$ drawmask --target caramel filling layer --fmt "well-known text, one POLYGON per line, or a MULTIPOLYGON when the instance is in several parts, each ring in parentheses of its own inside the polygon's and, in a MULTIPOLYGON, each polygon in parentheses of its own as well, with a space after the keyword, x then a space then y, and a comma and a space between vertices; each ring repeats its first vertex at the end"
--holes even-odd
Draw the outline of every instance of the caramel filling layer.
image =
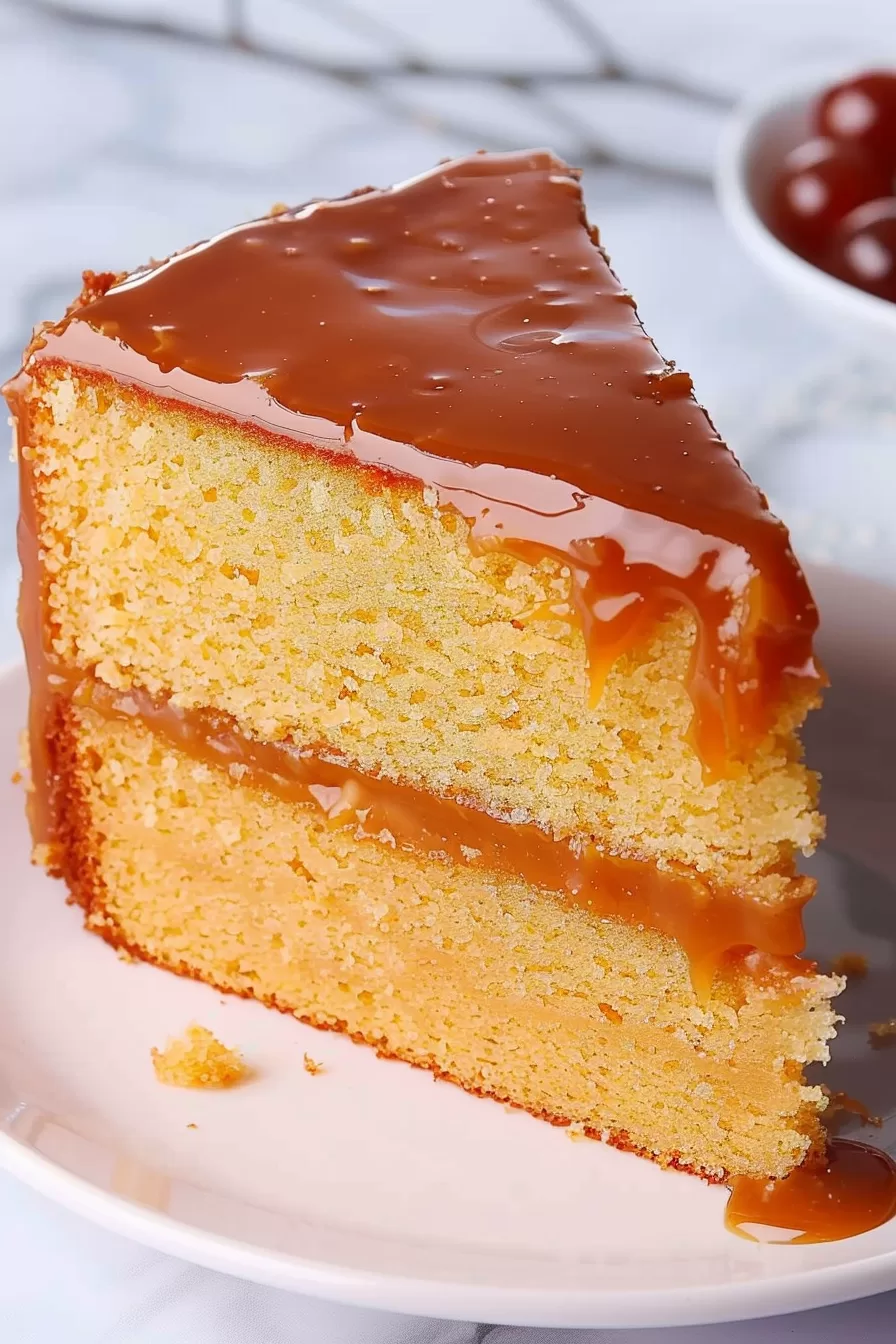
POLYGON ((283 743, 262 742, 246 736, 229 716, 206 710, 185 710, 140 690, 117 691, 91 677, 55 673, 51 674, 49 690, 109 718, 140 721, 158 737, 195 760, 226 771, 235 782, 264 789, 293 804, 313 807, 331 826, 351 828, 360 837, 452 863, 514 876, 605 918, 617 918, 654 929, 677 940, 689 957, 696 988, 707 992, 720 962, 731 949, 748 947, 777 956, 795 955, 803 948, 802 910, 805 894, 771 905, 713 885, 686 868, 662 870, 652 861, 610 854, 592 839, 575 842, 557 840, 534 824, 511 822, 462 803, 385 779, 362 774, 349 766, 283 743))
MULTIPOLYGON (((811 650, 818 615, 786 535, 692 396, 690 378, 661 359, 587 223, 576 173, 544 150, 458 159, 388 190, 368 189, 341 201, 319 202, 241 226, 129 277, 87 276, 83 295, 62 322, 44 330, 32 345, 25 370, 46 359, 78 365, 271 432, 298 450, 328 453, 380 472, 421 482, 470 521, 474 545, 503 548, 532 561, 551 554, 569 569, 571 609, 583 624, 595 698, 613 661, 676 606, 692 611, 699 631, 688 681, 694 708, 692 738, 710 776, 723 775, 770 730, 794 681, 813 692, 821 681, 811 650)), ((24 383, 8 392, 13 406, 24 383)))

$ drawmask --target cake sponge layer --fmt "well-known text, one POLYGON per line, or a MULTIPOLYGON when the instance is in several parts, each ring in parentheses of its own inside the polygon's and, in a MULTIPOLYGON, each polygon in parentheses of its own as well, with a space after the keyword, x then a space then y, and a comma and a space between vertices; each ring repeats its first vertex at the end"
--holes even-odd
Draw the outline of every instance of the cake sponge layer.
POLYGON ((691 618, 681 613, 613 667, 597 708, 590 706, 584 639, 576 623, 554 618, 548 610, 568 597, 568 575, 550 558, 533 567, 503 554, 473 555, 465 521, 420 488, 272 439, 122 387, 45 364, 35 368, 29 444, 41 527, 52 655, 66 666, 93 670, 113 687, 142 686, 183 706, 226 710, 248 734, 326 747, 361 769, 466 800, 499 815, 537 822, 558 836, 593 835, 616 852, 687 864, 730 884, 775 896, 788 890, 794 850, 811 847, 820 832, 814 776, 801 766, 794 729, 806 710, 805 700, 782 706, 778 728, 736 778, 707 784, 687 734, 693 710, 684 685, 695 634, 691 618))
POLYGON ((388 1054, 425 1067, 466 1087, 561 1123, 575 1123, 618 1144, 717 1178, 744 1173, 780 1176, 818 1140, 823 1095, 802 1082, 802 1064, 825 1057, 834 1022, 829 1000, 841 983, 788 963, 732 960, 718 976, 709 1002, 697 1003, 682 950, 659 934, 600 919, 512 879, 402 851, 334 826, 317 810, 287 803, 171 749, 138 721, 117 721, 58 700, 51 726, 50 748, 61 782, 63 871, 93 930, 155 963, 263 1001, 319 1026, 342 1030, 388 1054))

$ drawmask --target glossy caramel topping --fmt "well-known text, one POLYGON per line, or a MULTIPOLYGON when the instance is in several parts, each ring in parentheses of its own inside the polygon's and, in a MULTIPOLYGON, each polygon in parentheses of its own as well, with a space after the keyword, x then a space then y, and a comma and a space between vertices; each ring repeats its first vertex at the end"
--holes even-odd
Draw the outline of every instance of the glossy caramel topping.
MULTIPOLYGON (((653 861, 613 856, 594 844, 577 845, 554 839, 535 825, 515 823, 428 792, 361 773, 351 767, 284 743, 263 742, 244 735, 228 715, 209 711, 185 710, 138 690, 116 691, 101 682, 74 672, 68 677, 58 670, 51 677, 50 694, 63 694, 109 718, 139 719, 156 734, 195 759, 228 771, 232 779, 266 789, 289 802, 314 806, 335 826, 350 827, 362 836, 467 866, 509 874, 595 913, 650 927, 677 939, 689 957, 695 986, 705 998, 722 959, 734 948, 755 948, 774 957, 788 957, 802 950, 802 894, 772 905, 710 885, 693 871, 660 871, 653 861)), ((758 958, 754 969, 775 969, 758 958)))
POLYGON ((831 1140, 823 1157, 808 1161, 781 1180, 740 1177, 733 1183, 725 1219, 727 1228, 750 1240, 768 1243, 802 1244, 835 1241, 869 1231, 890 1220, 896 1213, 896 1165, 888 1154, 861 1143, 838 1138, 831 1140))
POLYGON ((456 160, 389 190, 370 190, 246 224, 87 298, 31 355, 84 362, 277 429, 307 444, 424 482, 472 521, 474 544, 503 547, 529 558, 552 554, 570 567, 571 605, 583 622, 596 696, 607 668, 670 609, 685 605, 697 618, 698 638, 689 685, 695 706, 694 738, 705 763, 717 773, 752 747, 774 718, 787 675, 818 679, 810 648, 817 615, 785 534, 691 395, 691 380, 661 359, 587 226, 577 175, 544 150, 456 160), (82 339, 85 328, 104 337, 105 352, 82 339))

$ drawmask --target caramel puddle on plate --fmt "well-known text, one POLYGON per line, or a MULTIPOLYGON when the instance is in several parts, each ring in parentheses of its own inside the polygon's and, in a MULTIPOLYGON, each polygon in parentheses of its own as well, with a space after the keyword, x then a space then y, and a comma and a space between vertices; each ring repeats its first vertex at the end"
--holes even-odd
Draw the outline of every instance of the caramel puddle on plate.
POLYGON ((832 1138, 822 1161, 803 1165, 779 1181, 742 1177, 733 1182, 724 1220, 727 1229, 746 1239, 763 1243, 809 1244, 840 1240, 866 1232, 885 1223, 896 1214, 896 1163, 884 1152, 857 1141, 832 1138))

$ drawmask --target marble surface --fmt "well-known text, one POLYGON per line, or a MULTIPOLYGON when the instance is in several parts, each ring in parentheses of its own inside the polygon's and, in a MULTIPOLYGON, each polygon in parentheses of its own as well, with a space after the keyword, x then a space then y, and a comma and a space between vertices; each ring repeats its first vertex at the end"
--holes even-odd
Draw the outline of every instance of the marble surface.
MULTIPOLYGON (((0 1, 0 123, 5 131, 0 167, 0 377, 12 372, 33 323, 57 315, 77 289, 80 270, 127 268, 266 209, 276 200, 296 201, 408 176, 442 157, 477 148, 547 142, 585 166, 586 196, 602 237, 660 347, 690 371, 716 422, 792 526, 799 552, 896 580, 896 394, 892 387, 892 351, 854 348, 817 329, 756 271, 724 229, 709 184, 716 138, 729 104, 759 83, 808 62, 877 63, 896 52, 896 7, 858 0, 845 7, 830 0, 754 0, 738 7, 694 0, 459 0, 449 6, 404 0, 112 0, 0 1)), ((299 1334, 289 1330, 290 1307, 280 1297, 189 1269, 166 1270, 147 1252, 124 1248, 2 1181, 3 1199, 18 1209, 16 1229, 0 1223, 3 1263, 17 1266, 18 1285, 0 1273, 0 1318, 11 1302, 19 1341, 58 1339, 90 1299, 94 1261, 125 1267, 145 1312, 157 1277, 191 1284, 195 1304, 171 1326, 84 1320, 67 1339, 188 1339, 194 1310, 270 1320, 254 1333, 223 1326, 209 1340, 474 1339, 443 1326, 411 1336, 333 1309, 327 1326, 316 1306, 299 1334), (21 1296, 41 1245, 56 1247, 57 1290, 37 1331, 34 1301, 21 1296)), ((0 661, 15 657, 14 472, 0 468, 0 661)), ((879 1305, 827 1313, 831 1341, 852 1325, 871 1339, 889 1339, 879 1305)), ((776 1334, 758 1325, 686 1333, 709 1344, 810 1337, 793 1321, 776 1334)), ((497 1332, 491 1338, 527 1344, 536 1332, 497 1332)))

